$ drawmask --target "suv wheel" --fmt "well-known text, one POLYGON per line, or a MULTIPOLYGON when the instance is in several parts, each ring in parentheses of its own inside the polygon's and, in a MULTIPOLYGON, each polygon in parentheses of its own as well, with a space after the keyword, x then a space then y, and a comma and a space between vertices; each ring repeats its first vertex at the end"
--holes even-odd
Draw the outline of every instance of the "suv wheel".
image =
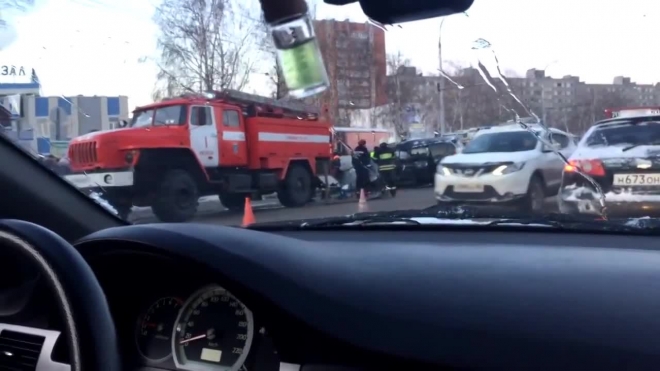
POLYGON ((545 192, 543 183, 540 177, 535 175, 532 178, 529 184, 527 194, 524 200, 523 205, 523 211, 533 213, 539 213, 543 212, 545 204, 545 192))

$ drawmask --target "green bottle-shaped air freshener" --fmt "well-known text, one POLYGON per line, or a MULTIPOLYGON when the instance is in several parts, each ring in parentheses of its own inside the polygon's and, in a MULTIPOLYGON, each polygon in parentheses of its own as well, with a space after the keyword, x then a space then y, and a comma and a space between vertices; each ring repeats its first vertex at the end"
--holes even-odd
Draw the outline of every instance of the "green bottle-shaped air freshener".
POLYGON ((305 98, 325 91, 329 85, 328 78, 318 44, 314 34, 313 24, 307 13, 307 4, 301 0, 291 0, 290 7, 285 6, 276 10, 265 6, 264 0, 262 0, 262 7, 264 11, 264 17, 268 23, 269 29, 276 51, 281 72, 287 85, 288 95, 293 98, 305 98))

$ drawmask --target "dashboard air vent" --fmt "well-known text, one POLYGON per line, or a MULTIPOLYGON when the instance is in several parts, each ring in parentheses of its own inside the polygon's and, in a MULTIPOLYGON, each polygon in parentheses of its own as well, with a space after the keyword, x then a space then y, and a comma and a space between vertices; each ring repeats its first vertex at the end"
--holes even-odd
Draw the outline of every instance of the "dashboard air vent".
POLYGON ((45 340, 45 337, 6 330, 0 331, 0 370, 23 371, 35 371, 40 353, 45 340))

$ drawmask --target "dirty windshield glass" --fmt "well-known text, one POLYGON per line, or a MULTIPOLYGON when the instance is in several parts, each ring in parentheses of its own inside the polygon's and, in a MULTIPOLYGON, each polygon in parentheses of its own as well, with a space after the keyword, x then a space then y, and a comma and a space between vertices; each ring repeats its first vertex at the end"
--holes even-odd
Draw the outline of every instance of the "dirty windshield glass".
POLYGON ((258 0, 152 0, 12 0, 0 2, 0 136, 34 153, 37 160, 112 213, 131 223, 190 222, 234 225, 344 216, 366 211, 454 210, 456 206, 520 215, 590 217, 606 223, 615 217, 643 218, 660 209, 660 187, 648 179, 660 179, 659 152, 660 75, 654 57, 639 58, 639 50, 649 50, 660 24, 649 2, 587 2, 539 0, 476 1, 466 13, 387 26, 368 19, 357 3, 339 6, 308 0, 309 36, 322 56, 311 73, 304 52, 280 58, 273 37, 276 25, 265 23, 258 0), (454 146, 412 148, 401 143, 459 137, 454 146), (323 80, 323 66, 329 84, 310 87, 310 81, 323 80), (562 134, 551 140, 547 130, 562 134))

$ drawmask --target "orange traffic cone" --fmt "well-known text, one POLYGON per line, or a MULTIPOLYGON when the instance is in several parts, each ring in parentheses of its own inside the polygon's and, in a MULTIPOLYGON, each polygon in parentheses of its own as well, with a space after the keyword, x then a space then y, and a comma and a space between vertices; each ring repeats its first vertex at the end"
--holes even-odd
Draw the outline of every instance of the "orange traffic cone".
POLYGON ((360 192, 360 196, 358 204, 358 211, 361 212, 366 212, 368 209, 367 204, 367 200, 366 198, 364 189, 361 189, 360 192))
POLYGON ((242 226, 245 227, 256 222, 255 218, 251 204, 251 201, 250 197, 246 197, 244 209, 244 214, 242 222, 242 226))

